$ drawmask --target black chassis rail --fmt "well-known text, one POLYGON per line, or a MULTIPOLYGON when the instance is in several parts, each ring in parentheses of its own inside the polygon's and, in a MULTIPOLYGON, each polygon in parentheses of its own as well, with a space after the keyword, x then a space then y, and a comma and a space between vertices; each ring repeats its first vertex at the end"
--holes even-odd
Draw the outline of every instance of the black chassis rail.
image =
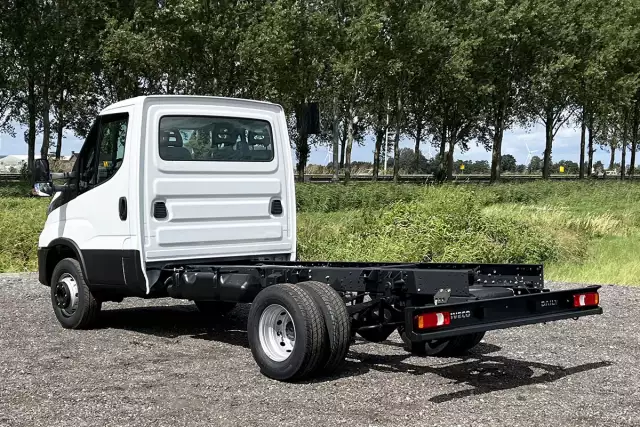
POLYGON ((311 280, 320 281, 330 285, 339 292, 364 292, 379 296, 406 295, 431 297, 443 289, 454 298, 459 297, 470 298, 469 286, 496 286, 513 288, 521 293, 540 292, 544 286, 542 265, 532 264, 472 264, 450 263, 364 263, 342 262, 280 262, 276 264, 268 264, 260 262, 239 264, 230 262, 211 265, 203 265, 195 263, 187 263, 162 266, 164 271, 173 275, 175 283, 179 283, 176 273, 184 273, 213 274, 214 286, 234 275, 233 282, 244 278, 261 288, 280 283, 295 283, 311 280))
POLYGON ((404 312, 406 337, 411 341, 420 342, 473 333, 566 319, 576 319, 584 316, 602 314, 603 310, 600 306, 580 307, 573 307, 573 296, 577 294, 599 291, 600 286, 589 286, 589 287, 500 298, 471 301, 462 303, 444 304, 427 307, 406 307, 404 312), (415 327, 415 316, 432 312, 449 312, 451 320, 449 325, 421 331, 415 327))
POLYGON ((602 313, 601 307, 573 308, 572 295, 585 291, 597 291, 597 287, 552 292, 544 288, 543 265, 533 264, 392 263, 305 262, 253 263, 228 262, 213 265, 189 264, 167 265, 162 269, 167 273, 167 293, 172 297, 192 299, 207 299, 250 303, 263 288, 281 283, 296 283, 312 280, 327 283, 344 296, 345 302, 354 322, 354 330, 376 328, 386 325, 404 326, 407 338, 416 342, 472 333, 602 313), (446 310, 452 313, 451 325, 428 331, 415 331, 414 319, 417 314, 446 310), (491 287, 510 288, 515 296, 481 299, 470 291, 480 288, 486 289, 491 287), (363 294, 369 294, 371 301, 364 302, 363 294))

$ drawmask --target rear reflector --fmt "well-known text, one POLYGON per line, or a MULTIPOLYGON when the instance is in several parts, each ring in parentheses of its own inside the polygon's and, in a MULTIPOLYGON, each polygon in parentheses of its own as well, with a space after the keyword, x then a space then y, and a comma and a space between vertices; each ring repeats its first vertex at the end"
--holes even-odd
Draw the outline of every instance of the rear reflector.
POLYGON ((592 293, 577 294, 573 296, 573 303, 574 307, 597 306, 599 303, 599 294, 596 292, 590 292, 592 293))
POLYGON ((418 315, 415 318, 417 326, 417 329, 424 329, 436 327, 449 325, 451 320, 449 312, 435 312, 433 313, 426 313, 418 315))

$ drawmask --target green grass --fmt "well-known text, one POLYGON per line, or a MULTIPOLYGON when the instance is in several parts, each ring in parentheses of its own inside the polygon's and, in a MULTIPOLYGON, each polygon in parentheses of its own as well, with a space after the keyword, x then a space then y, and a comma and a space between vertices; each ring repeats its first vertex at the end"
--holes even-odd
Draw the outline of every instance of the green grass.
POLYGON ((581 262, 561 262, 552 264, 546 267, 546 277, 559 281, 569 281, 581 283, 604 284, 635 285, 640 284, 640 261, 638 255, 640 251, 640 234, 635 234, 624 237, 618 236, 605 237, 593 240, 589 244, 586 255, 581 262))
POLYGON ((0 197, 0 249, 0 272, 37 271, 37 247, 39 234, 45 221, 48 199, 44 200, 38 198, 12 197, 0 197))
MULTIPOLYGON (((537 182, 520 184, 423 186, 413 185, 374 184, 330 185, 298 184, 296 189, 298 214, 298 250, 302 260, 384 261, 406 261, 483 262, 544 263, 547 279, 606 284, 640 284, 640 262, 634 254, 640 253, 640 182, 581 182, 537 182)), ((3 250, 0 256, 0 271, 32 271, 36 269, 36 251, 38 235, 45 217, 48 200, 22 197, 29 189, 25 187, 0 186, 0 244, 3 250)))

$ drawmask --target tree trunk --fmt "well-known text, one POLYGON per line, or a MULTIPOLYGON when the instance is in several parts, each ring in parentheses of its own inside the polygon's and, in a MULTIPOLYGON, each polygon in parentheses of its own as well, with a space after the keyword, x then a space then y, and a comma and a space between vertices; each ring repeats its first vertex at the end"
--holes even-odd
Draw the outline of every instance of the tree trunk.
POLYGON ((449 149, 447 155, 447 179, 452 181, 453 177, 453 165, 454 161, 453 161, 455 145, 455 139, 452 134, 451 138, 449 138, 449 149))
POLYGON ((62 146, 63 136, 64 125, 62 121, 59 121, 57 125, 57 137, 56 152, 55 157, 56 155, 56 160, 59 160, 61 156, 61 150, 62 146))
POLYGON ((48 95, 48 88, 46 83, 44 84, 42 97, 43 96, 42 114, 43 132, 43 137, 41 149, 41 158, 45 159, 48 158, 49 149, 50 143, 50 135, 51 131, 50 120, 50 107, 48 95))
POLYGON ((496 128, 496 131, 493 139, 492 154, 491 175, 490 182, 495 183, 500 180, 501 170, 501 149, 503 137, 502 125, 500 128, 496 128))
POLYGON ((638 128, 640 117, 640 105, 637 100, 634 109, 634 114, 632 124, 632 130, 631 153, 629 172, 629 176, 633 177, 635 170, 635 161, 636 153, 638 138, 638 128))
POLYGON ((594 115, 591 111, 588 118, 588 128, 589 132, 588 141, 588 167, 587 176, 591 176, 593 169, 593 155, 595 151, 593 147, 594 137, 593 127, 594 125, 594 115))
POLYGON ((334 113, 333 118, 332 141, 333 169, 333 175, 332 179, 335 183, 339 181, 339 136, 339 121, 338 116, 337 97, 334 97, 334 113))
POLYGON ((553 120, 553 112, 550 108, 546 110, 545 131, 545 144, 543 170, 543 179, 547 179, 550 177, 551 167, 551 155, 553 139, 553 129, 554 125, 553 120))
POLYGON ((443 182, 446 178, 446 166, 447 162, 446 155, 447 133, 447 129, 446 122, 444 119, 443 122, 440 134, 440 139, 439 156, 438 163, 436 166, 435 178, 436 182, 443 182))
POLYGON ((584 179, 585 173, 585 146, 586 124, 586 115, 584 106, 582 110, 581 127, 580 152, 579 175, 579 179, 584 179))
MULTIPOLYGON (((36 103, 35 84, 33 79, 28 79, 28 93, 27 97, 28 119, 28 137, 27 141, 28 147, 28 155, 27 166, 30 174, 32 173, 34 165, 35 151, 36 127, 37 114, 36 109, 36 103)), ((29 181, 33 184, 31 176, 29 181)))
POLYGON ((49 78, 51 70, 51 66, 47 65, 45 68, 42 83, 42 110, 41 110, 43 129, 43 138, 41 148, 41 158, 46 159, 48 156, 51 138, 50 113, 49 83, 49 78))
POLYGON ((447 127, 444 121, 443 120, 443 125, 441 129, 440 141, 439 154, 440 158, 439 160, 440 164, 444 164, 445 162, 445 157, 447 138, 447 127))
POLYGON ((397 105, 395 125, 394 152, 394 166, 393 179, 394 183, 398 183, 399 181, 400 157, 399 142, 401 130, 402 116, 402 100, 401 96, 400 91, 398 91, 397 100, 397 105))
POLYGON ((380 159, 381 149, 384 142, 385 134, 386 129, 381 125, 382 121, 381 115, 379 113, 378 117, 378 121, 376 127, 376 138, 374 154, 373 167, 373 181, 377 181, 379 173, 380 159))
POLYGON ((614 168, 615 160, 615 151, 617 143, 617 139, 615 135, 614 134, 612 141, 610 145, 610 150, 611 152, 610 157, 610 161, 608 169, 611 170, 614 168))
POLYGON ((501 170, 501 151, 504 132, 504 117, 506 113, 506 103, 501 101, 498 105, 497 114, 495 118, 492 151, 491 176, 490 182, 494 183, 500 180, 501 170))
POLYGON ((298 159, 297 169, 299 181, 303 183, 304 179, 305 169, 309 154, 308 137, 307 133, 300 133, 298 136, 298 144, 296 144, 296 152, 298 159))
POLYGON ((620 174, 622 180, 626 179, 625 178, 626 170, 626 152, 628 132, 628 112, 626 108, 625 109, 623 124, 622 147, 621 165, 621 169, 620 174))
POLYGON ((345 178, 345 183, 349 183, 351 172, 351 158, 353 139, 353 113, 352 108, 353 107, 349 106, 348 114, 347 131, 347 139, 345 157, 345 166, 344 170, 345 178))
POLYGON ((340 170, 344 169, 345 163, 345 153, 347 137, 347 126, 346 123, 343 127, 342 137, 341 137, 340 158, 340 170))
POLYGON ((418 119, 417 122, 416 132, 415 147, 415 170, 417 174, 421 173, 421 168, 420 159, 421 161, 420 145, 421 141, 423 124, 421 119, 418 119))

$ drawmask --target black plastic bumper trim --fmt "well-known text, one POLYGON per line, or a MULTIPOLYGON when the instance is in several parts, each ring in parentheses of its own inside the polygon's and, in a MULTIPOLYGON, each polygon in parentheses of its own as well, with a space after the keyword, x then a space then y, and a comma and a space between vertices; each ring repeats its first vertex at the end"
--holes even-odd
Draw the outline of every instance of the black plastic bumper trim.
POLYGON ((597 315, 603 313, 602 307, 592 309, 582 310, 575 312, 569 312, 527 317, 520 319, 513 319, 502 321, 489 323, 485 323, 472 326, 461 327, 439 331, 426 333, 414 333, 408 334, 409 340, 418 342, 443 338, 473 333, 507 328, 561 320, 576 318, 589 315, 597 315))
POLYGON ((407 338, 413 342, 419 342, 493 330, 588 316, 602 314, 603 310, 600 306, 573 308, 573 295, 588 292, 597 292, 601 286, 590 287, 509 297, 489 299, 452 304, 422 307, 406 307, 405 312, 405 328, 407 338), (415 331, 414 326, 414 317, 419 314, 431 312, 452 312, 451 325, 445 326, 426 331, 415 331))

